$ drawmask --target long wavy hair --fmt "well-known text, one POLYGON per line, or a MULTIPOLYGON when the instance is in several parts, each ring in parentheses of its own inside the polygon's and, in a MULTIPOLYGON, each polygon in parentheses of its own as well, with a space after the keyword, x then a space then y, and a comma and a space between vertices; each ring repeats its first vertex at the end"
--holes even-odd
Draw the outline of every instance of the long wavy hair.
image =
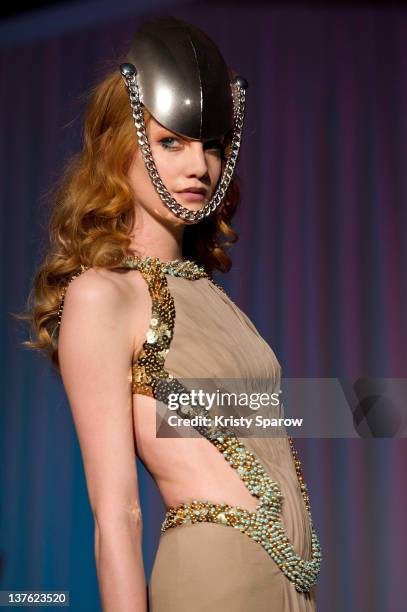
MULTIPOLYGON (((71 157, 53 189, 48 228, 49 244, 44 258, 35 274, 24 313, 13 314, 16 318, 30 322, 30 340, 22 341, 22 346, 45 353, 59 372, 57 343, 58 329, 58 314, 64 289, 75 274, 84 266, 112 269, 118 266, 128 254, 136 212, 132 190, 127 174, 138 144, 126 86, 117 66, 114 71, 110 69, 106 77, 88 92, 84 120, 82 149, 71 157)), ((185 226, 182 250, 183 257, 194 260, 211 275, 214 270, 225 272, 230 270, 232 262, 225 250, 239 239, 230 224, 240 199, 238 180, 235 176, 231 182, 221 205, 213 214, 196 224, 185 226)), ((231 133, 225 139, 222 157, 222 170, 230 147, 231 133)), ((152 116, 143 108, 146 126, 152 116)))

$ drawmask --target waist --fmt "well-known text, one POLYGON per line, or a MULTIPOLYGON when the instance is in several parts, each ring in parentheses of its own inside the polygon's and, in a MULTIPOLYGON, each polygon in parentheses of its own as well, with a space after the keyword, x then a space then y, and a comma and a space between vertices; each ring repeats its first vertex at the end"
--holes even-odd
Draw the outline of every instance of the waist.
MULTIPOLYGON (((240 506, 234 506, 224 503, 218 503, 205 500, 192 500, 194 501, 179 504, 168 509, 161 527, 161 532, 165 531, 169 528, 178 526, 184 524, 200 522, 213 522, 232 526, 243 530, 247 524, 254 523, 258 520, 258 514, 262 505, 259 501, 255 511, 251 511, 240 506)), ((274 516, 278 517, 277 511, 274 516)))

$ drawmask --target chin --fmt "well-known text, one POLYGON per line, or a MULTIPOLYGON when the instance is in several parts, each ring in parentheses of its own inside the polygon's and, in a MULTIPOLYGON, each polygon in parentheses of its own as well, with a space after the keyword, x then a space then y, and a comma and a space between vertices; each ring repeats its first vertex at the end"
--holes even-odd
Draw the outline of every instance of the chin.
POLYGON ((174 225, 177 225, 181 226, 183 225, 187 226, 191 225, 195 225, 201 221, 195 220, 191 220, 178 218, 177 216, 172 213, 171 214, 171 220, 174 225))
MULTIPOLYGON (((180 198, 176 198, 177 194, 176 194, 172 196, 177 202, 185 208, 192 212, 196 212, 203 209, 208 200, 202 203, 203 202, 183 202, 180 198)), ((182 222, 186 224, 193 224, 198 222, 194 221, 179 219, 182 222)), ((172 213, 171 212, 171 216, 173 217, 177 216, 172 213)))

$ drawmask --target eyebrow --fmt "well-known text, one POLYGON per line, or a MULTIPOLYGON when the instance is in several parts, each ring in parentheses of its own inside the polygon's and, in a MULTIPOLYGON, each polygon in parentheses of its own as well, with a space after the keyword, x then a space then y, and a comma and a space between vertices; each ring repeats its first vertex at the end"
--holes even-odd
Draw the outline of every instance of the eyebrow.
MULTIPOLYGON (((169 137, 182 140, 186 142, 191 141, 195 141, 195 139, 190 139, 181 135, 175 133, 168 129, 163 126, 160 126, 155 129, 157 129, 157 133, 155 137, 158 138, 169 137)), ((207 143, 216 142, 220 142, 221 145, 223 145, 226 137, 217 137, 208 139, 204 143, 202 140, 204 147, 207 143)))
POLYGON ((156 137, 168 137, 180 139, 184 140, 188 140, 187 139, 165 128, 160 128, 157 132, 156 137))

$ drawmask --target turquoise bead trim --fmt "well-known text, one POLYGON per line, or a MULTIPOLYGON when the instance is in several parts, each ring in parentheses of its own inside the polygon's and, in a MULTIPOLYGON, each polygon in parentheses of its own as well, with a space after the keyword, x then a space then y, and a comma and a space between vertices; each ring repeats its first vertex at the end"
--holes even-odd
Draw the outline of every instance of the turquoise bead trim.
MULTIPOLYGON (((207 500, 195 500, 168 509, 161 527, 161 533, 170 528, 189 523, 210 522, 231 526, 246 534, 262 546, 299 592, 308 592, 317 581, 322 558, 321 549, 317 535, 313 527, 308 498, 304 499, 310 518, 312 534, 311 549, 311 559, 302 559, 295 551, 281 522, 281 504, 283 497, 278 483, 272 480, 256 457, 232 434, 219 434, 215 437, 207 436, 223 455, 230 465, 235 468, 251 493, 260 500, 256 510, 251 512, 239 506, 215 503, 207 500), (244 467, 239 471, 239 465, 244 467)), ((306 488, 302 487, 303 496, 306 488)))
POLYGON ((166 261, 162 261, 161 258, 149 256, 142 258, 136 255, 130 255, 125 258, 121 265, 126 267, 138 269, 145 272, 150 272, 154 270, 174 276, 178 276, 192 280, 193 280, 209 276, 203 267, 188 259, 183 260, 177 259, 166 261))

